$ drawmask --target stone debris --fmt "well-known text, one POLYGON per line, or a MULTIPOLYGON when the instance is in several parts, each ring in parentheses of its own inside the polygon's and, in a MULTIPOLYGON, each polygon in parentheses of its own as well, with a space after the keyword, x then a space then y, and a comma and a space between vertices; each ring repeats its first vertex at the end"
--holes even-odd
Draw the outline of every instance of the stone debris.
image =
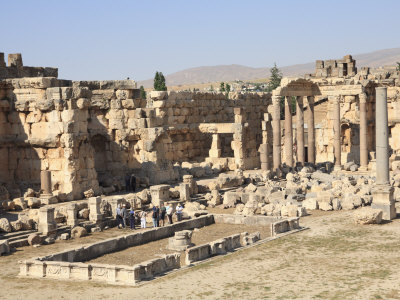
POLYGON ((84 227, 76 226, 78 227, 74 227, 71 231, 71 238, 75 239, 76 238, 80 238, 86 236, 87 236, 87 232, 85 228, 84 227))
POLYGON ((370 207, 363 207, 363 208, 355 210, 353 215, 354 217, 354 222, 357 224, 363 224, 361 225, 370 224, 380 224, 382 221, 382 214, 383 216, 382 210, 376 209, 374 209, 370 207))
POLYGON ((40 245, 42 242, 42 237, 37 233, 33 233, 29 235, 27 241, 28 239, 28 244, 32 246, 36 245, 40 245))

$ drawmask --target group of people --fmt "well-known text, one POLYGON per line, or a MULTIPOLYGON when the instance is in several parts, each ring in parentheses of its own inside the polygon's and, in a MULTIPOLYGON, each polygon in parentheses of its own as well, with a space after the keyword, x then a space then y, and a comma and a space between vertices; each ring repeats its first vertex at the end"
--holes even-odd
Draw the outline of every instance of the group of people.
MULTIPOLYGON (((173 224, 173 219, 172 219, 174 211, 172 205, 168 204, 165 206, 162 204, 160 209, 157 205, 153 207, 152 212, 153 227, 160 227, 161 223, 161 226, 165 226, 165 218, 166 216, 168 220, 168 224, 173 224)), ((181 221, 182 219, 183 208, 181 204, 177 204, 179 205, 176 208, 176 212, 175 212, 178 221, 181 221)))
MULTIPOLYGON (((136 219, 140 219, 141 228, 146 228, 146 220, 147 214, 145 210, 144 210, 136 214, 132 206, 129 211, 124 203, 122 206, 118 204, 116 211, 116 217, 118 225, 118 228, 126 228, 129 224, 131 230, 135 229, 136 219)), ((153 227, 165 226, 165 217, 169 218, 168 219, 168 224, 173 224, 173 219, 172 219, 174 211, 172 205, 168 204, 166 206, 162 205, 160 209, 157 205, 153 207, 152 212, 153 227)), ((177 217, 177 221, 181 221, 182 219, 183 208, 181 204, 177 205, 175 213, 177 217)))

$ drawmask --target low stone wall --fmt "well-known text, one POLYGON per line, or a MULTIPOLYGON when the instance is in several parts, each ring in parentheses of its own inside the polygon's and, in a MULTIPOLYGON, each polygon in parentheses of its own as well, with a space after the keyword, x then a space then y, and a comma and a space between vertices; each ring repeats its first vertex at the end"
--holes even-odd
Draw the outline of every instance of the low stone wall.
POLYGON ((39 277, 44 277, 58 279, 90 280, 111 283, 117 283, 133 285, 143 280, 148 280, 154 278, 154 276, 159 275, 172 270, 180 268, 180 258, 181 254, 176 253, 167 255, 160 258, 154 259, 132 266, 127 266, 100 264, 92 264, 76 263, 53 261, 47 261, 31 260, 20 262, 20 276, 39 277))
POLYGON ((269 226, 271 229, 271 237, 281 233, 292 230, 300 228, 299 223, 299 217, 293 218, 288 218, 282 219, 277 217, 256 215, 252 216, 235 215, 223 214, 214 214, 214 221, 217 225, 218 223, 231 224, 257 225, 262 226, 269 226))
MULTIPOLYGON (((287 231, 299 228, 299 218, 284 219, 262 216, 218 215, 210 214, 166 226, 104 240, 80 247, 29 260, 19 262, 20 270, 19 276, 65 279, 90 280, 110 283, 135 284, 143 280, 149 280, 155 276, 180 267, 180 260, 181 254, 177 253, 151 260, 132 266, 128 266, 82 263, 109 253, 123 250, 127 248, 170 237, 177 231, 188 230, 202 227, 217 223, 269 226, 272 236, 287 231)), ((212 256, 222 254, 248 244, 241 240, 241 236, 248 235, 243 233, 229 236, 203 245, 192 247, 186 250, 186 264, 190 265, 192 262, 203 260, 212 256)))
POLYGON ((216 255, 222 255, 229 251, 233 251, 233 250, 242 246, 240 241, 241 239, 241 234, 237 234, 230 236, 205 244, 189 248, 186 251, 186 256, 185 261, 186 265, 190 265, 194 262, 203 260, 216 255))
POLYGON ((203 227, 214 223, 213 215, 206 215, 200 217, 165 226, 152 229, 145 231, 107 239, 88 245, 82 247, 56 253, 43 257, 37 258, 42 261, 58 261, 79 262, 88 261, 108 253, 119 251, 123 250, 127 248, 166 238, 173 236, 176 231, 186 230, 203 227))

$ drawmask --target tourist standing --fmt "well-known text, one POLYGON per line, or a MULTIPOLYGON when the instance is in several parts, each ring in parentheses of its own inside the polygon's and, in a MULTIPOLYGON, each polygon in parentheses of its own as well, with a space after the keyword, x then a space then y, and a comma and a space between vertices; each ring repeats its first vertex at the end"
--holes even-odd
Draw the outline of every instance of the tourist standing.
POLYGON ((135 213, 133 208, 132 206, 129 212, 129 218, 130 226, 131 230, 135 229, 135 213))
POLYGON ((131 191, 134 192, 136 191, 136 178, 134 174, 131 174, 130 178, 130 182, 128 183, 130 183, 131 191))
POLYGON ((176 209, 177 221, 181 221, 182 220, 182 216, 183 208, 181 204, 179 203, 176 209))
POLYGON ((158 226, 159 212, 158 206, 154 206, 152 210, 152 217, 153 223, 153 227, 157 227, 158 226))
POLYGON ((116 218, 119 230, 120 229, 125 227, 123 220, 123 214, 120 204, 117 205, 116 214, 116 218), (121 228, 120 226, 121 224, 121 228))
POLYGON ((130 185, 131 177, 129 174, 126 174, 125 177, 125 184, 126 192, 129 192, 131 188, 131 183, 130 185))
POLYGON ((169 223, 169 224, 173 224, 172 218, 173 214, 173 209, 172 205, 169 204, 166 209, 168 219, 169 223))
POLYGON ((141 228, 146 228, 146 219, 147 213, 143 210, 140 214, 141 224, 141 228))
POLYGON ((166 207, 163 205, 161 205, 160 214, 160 220, 162 225, 160 226, 165 226, 165 221, 166 211, 166 207))
POLYGON ((123 227, 124 229, 126 225, 127 227, 128 225, 128 212, 126 208, 126 204, 123 204, 123 206, 121 210, 122 221, 123 227))

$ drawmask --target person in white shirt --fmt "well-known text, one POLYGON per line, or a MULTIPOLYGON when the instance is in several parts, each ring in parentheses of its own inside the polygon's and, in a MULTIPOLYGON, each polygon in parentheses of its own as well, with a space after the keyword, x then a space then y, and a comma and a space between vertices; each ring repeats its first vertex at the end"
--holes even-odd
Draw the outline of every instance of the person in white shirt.
POLYGON ((140 213, 141 223, 141 228, 146 228, 146 218, 147 214, 144 210, 140 213))
POLYGON ((181 204, 178 204, 177 208, 176 209, 177 221, 181 221, 182 219, 182 214, 183 208, 181 204))
POLYGON ((166 208, 167 217, 168 217, 169 224, 173 224, 172 218, 173 214, 173 209, 172 205, 168 205, 166 208))

